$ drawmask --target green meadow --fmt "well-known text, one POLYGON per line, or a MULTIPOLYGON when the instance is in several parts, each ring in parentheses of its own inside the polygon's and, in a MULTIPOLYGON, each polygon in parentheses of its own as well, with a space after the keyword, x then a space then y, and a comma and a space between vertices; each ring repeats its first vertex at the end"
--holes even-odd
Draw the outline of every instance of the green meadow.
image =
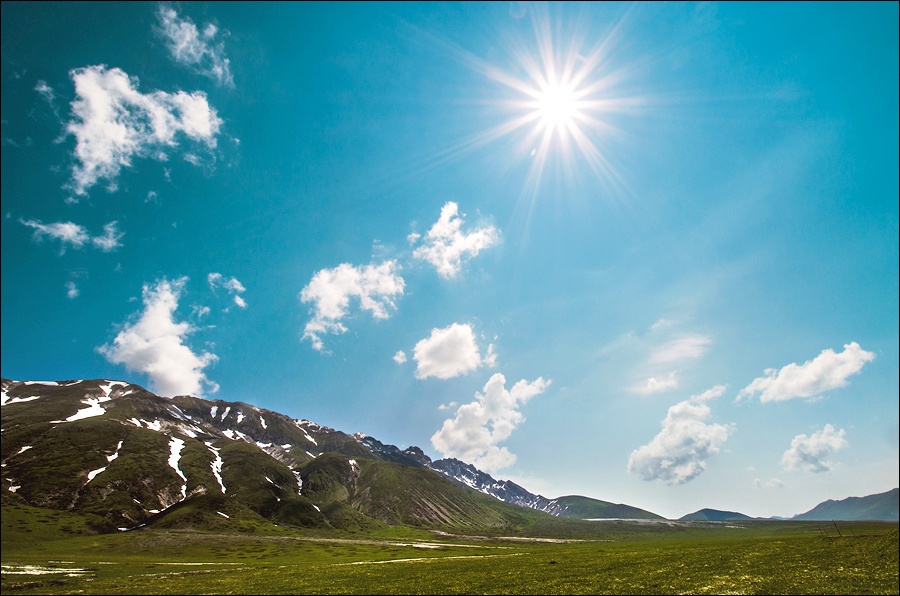
POLYGON ((66 594, 369 593, 373 594, 422 593, 835 593, 898 594, 898 531, 896 523, 842 522, 835 526, 821 522, 578 522, 551 520, 534 524, 511 535, 479 535, 449 528, 443 531, 396 527, 366 533, 294 529, 265 524, 246 526, 243 532, 222 533, 157 529, 95 535, 91 519, 54 510, 4 506, 2 521, 2 593, 7 594, 66 594))

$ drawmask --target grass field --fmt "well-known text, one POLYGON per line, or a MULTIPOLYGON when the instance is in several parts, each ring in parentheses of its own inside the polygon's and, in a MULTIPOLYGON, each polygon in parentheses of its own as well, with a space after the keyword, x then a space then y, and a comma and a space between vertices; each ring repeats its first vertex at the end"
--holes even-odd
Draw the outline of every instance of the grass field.
POLYGON ((898 594, 898 524, 857 522, 840 524, 843 537, 823 522, 698 522, 684 523, 591 522, 537 525, 515 536, 469 536, 398 527, 371 534, 310 530, 257 529, 252 533, 209 533, 153 530, 94 535, 82 519, 62 512, 21 507, 3 509, 2 592, 21 594, 380 593, 848 593, 898 594))

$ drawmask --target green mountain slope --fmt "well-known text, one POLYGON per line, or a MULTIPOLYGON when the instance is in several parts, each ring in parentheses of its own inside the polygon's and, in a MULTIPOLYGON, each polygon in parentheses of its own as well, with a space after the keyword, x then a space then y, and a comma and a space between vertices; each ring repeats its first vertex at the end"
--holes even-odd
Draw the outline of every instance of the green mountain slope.
POLYGON ((552 500, 544 510, 560 517, 579 519, 664 519, 663 517, 648 511, 638 508, 623 504, 617 504, 581 496, 565 496, 552 500))
POLYGON ((270 533, 275 524, 298 527, 332 527, 350 530, 371 530, 390 525, 500 528, 527 524, 532 517, 517 512, 519 508, 458 486, 441 475, 422 466, 428 459, 417 449, 400 450, 363 435, 352 435, 238 402, 208 401, 188 396, 165 399, 132 384, 99 380, 40 383, 3 380, 2 407, 3 490, 22 505, 71 512, 95 521, 93 526, 126 529, 142 527, 186 528, 270 533))
POLYGON ((851 497, 838 501, 828 500, 818 505, 808 512, 794 516, 792 519, 799 520, 844 520, 848 521, 869 520, 898 521, 898 514, 900 514, 900 489, 896 488, 886 492, 862 497, 851 497))

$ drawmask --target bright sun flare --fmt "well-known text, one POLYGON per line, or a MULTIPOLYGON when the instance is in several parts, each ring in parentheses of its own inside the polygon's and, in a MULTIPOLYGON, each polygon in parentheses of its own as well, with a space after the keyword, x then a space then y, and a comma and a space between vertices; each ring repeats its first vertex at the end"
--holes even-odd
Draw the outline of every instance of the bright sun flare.
POLYGON ((544 127, 552 129, 556 128, 563 129, 574 124, 572 120, 577 111, 575 95, 572 88, 554 84, 543 89, 536 102, 537 109, 544 127))
POLYGON ((622 190, 622 180, 608 159, 608 145, 619 132, 612 122, 615 114, 627 112, 644 103, 640 97, 616 97, 616 89, 624 77, 625 69, 612 69, 611 53, 616 44, 621 22, 615 23, 604 37, 596 39, 592 48, 586 47, 588 35, 575 33, 565 42, 566 52, 559 52, 560 40, 554 43, 549 13, 544 5, 534 5, 531 18, 537 46, 524 42, 512 55, 519 64, 512 70, 500 68, 463 50, 459 51, 461 58, 471 67, 518 94, 518 99, 511 98, 497 102, 512 113, 508 119, 445 152, 446 156, 472 149, 516 133, 520 140, 518 149, 521 155, 530 157, 531 163, 523 190, 535 200, 549 161, 553 159, 570 177, 585 164, 607 190, 622 190))

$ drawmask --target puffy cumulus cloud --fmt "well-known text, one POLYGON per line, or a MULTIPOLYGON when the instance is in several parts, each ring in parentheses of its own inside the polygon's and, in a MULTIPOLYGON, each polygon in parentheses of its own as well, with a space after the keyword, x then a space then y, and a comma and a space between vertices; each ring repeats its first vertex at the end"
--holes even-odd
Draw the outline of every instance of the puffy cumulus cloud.
POLYGON ((134 157, 152 156, 158 159, 166 159, 166 150, 178 146, 177 137, 180 133, 212 150, 216 145, 216 137, 222 123, 215 110, 209 106, 206 95, 200 91, 189 94, 182 91, 172 94, 160 91, 142 95, 137 89, 139 81, 117 68, 108 69, 104 64, 71 70, 77 98, 71 103, 72 119, 67 123, 66 130, 77 139, 74 154, 76 162, 72 169, 72 178, 68 185, 75 195, 86 195, 88 189, 101 180, 106 180, 113 191, 116 187, 116 180, 122 167, 129 167, 134 157))
POLYGON ((783 455, 781 463, 784 470, 792 470, 801 469, 816 473, 830 471, 833 465, 824 459, 848 444, 844 437, 846 433, 843 429, 836 432, 834 427, 830 424, 826 424, 823 430, 813 433, 812 437, 802 434, 797 436, 792 440, 790 448, 783 455))
POLYGON ((760 393, 760 402, 783 401, 798 397, 812 397, 832 389, 843 387, 849 384, 847 378, 851 375, 859 372, 865 363, 874 359, 876 354, 863 350, 855 341, 844 346, 844 352, 836 353, 830 349, 825 349, 816 358, 801 365, 794 363, 787 365, 779 371, 773 368, 764 371, 766 376, 757 378, 749 385, 738 393, 737 400, 753 397, 756 393, 760 393))
POLYGON ((727 387, 719 385, 669 408, 667 416, 662 423, 663 429, 650 443, 632 452, 629 458, 628 471, 647 481, 660 480, 670 484, 682 484, 696 477, 706 469, 706 459, 719 452, 719 445, 725 442, 732 429, 729 425, 703 423, 712 412, 705 402, 721 395, 727 387))
POLYGON ((313 318, 305 327, 303 339, 310 339, 314 349, 323 352, 324 346, 320 336, 325 333, 341 334, 345 332, 346 328, 341 321, 348 313, 350 298, 358 298, 360 309, 371 312, 375 318, 384 319, 389 317, 389 309, 395 309, 394 297, 403 295, 405 282, 396 271, 401 267, 393 260, 389 260, 377 265, 372 264, 365 266, 355 267, 346 262, 332 269, 323 269, 316 273, 306 287, 301 291, 300 298, 303 303, 313 303, 311 310, 313 318))
POLYGON ((659 392, 678 387, 678 381, 675 375, 677 371, 673 371, 666 377, 651 377, 646 380, 631 387, 630 391, 637 393, 646 395, 659 392))
POLYGON ((418 342, 414 348, 414 353, 413 357, 417 363, 416 378, 424 379, 432 376, 441 379, 448 379, 474 370, 480 366, 482 362, 474 333, 470 325, 454 323, 448 327, 441 329, 434 328, 430 336, 418 342))
POLYGON ((483 393, 475 393, 476 400, 459 407, 455 418, 445 420, 442 427, 431 439, 432 445, 446 457, 454 457, 472 464, 481 469, 490 472, 511 466, 516 462, 516 456, 497 444, 507 439, 515 428, 525 420, 518 408, 532 398, 546 390, 551 381, 540 378, 530 383, 523 379, 507 391, 505 387, 505 377, 498 373, 493 375, 484 387, 483 393))
POLYGON ((763 481, 758 478, 754 480, 754 486, 757 488, 784 488, 784 483, 780 479, 776 478, 772 478, 767 481, 763 481))
MULTIPOLYGON (((465 235, 460 229, 464 219, 457 217, 458 205, 454 202, 447 202, 442 209, 440 218, 424 236, 424 244, 413 252, 414 258, 426 261, 433 265, 442 278, 453 278, 459 273, 463 261, 476 256, 480 251, 497 243, 499 239, 499 232, 492 226, 479 228, 465 235)), ((412 244, 420 237, 414 233, 407 237, 412 244)))
POLYGON ((61 243, 60 254, 64 254, 67 248, 82 249, 86 244, 91 245, 105 252, 111 252, 121 246, 121 239, 125 234, 120 232, 116 221, 108 223, 104 226, 104 234, 97 236, 91 236, 85 227, 71 222, 59 222, 48 224, 44 224, 38 220, 27 220, 19 219, 20 223, 34 229, 33 239, 38 243, 46 236, 61 243))
POLYGON ((698 358, 704 354, 708 345, 712 343, 711 338, 701 335, 690 335, 669 342, 656 349, 650 358, 650 362, 655 363, 667 363, 698 358))
POLYGON ((221 31, 213 24, 209 23, 200 31, 189 17, 181 17, 172 6, 160 5, 157 15, 159 24, 158 29, 175 61, 202 75, 217 81, 219 85, 234 87, 229 59, 225 55, 224 42, 223 38, 228 36, 228 30, 221 31))
POLYGON ((391 358, 398 364, 402 364, 406 362, 407 361, 407 357, 404 351, 400 350, 391 358))
POLYGON ((208 274, 208 283, 214 291, 218 286, 226 289, 233 298, 235 303, 242 308, 246 308, 247 304, 240 294, 247 290, 234 276, 227 280, 219 273, 214 273, 208 274))
POLYGON ((214 393, 219 387, 207 378, 202 370, 217 360, 217 356, 207 352, 196 354, 184 343, 186 338, 195 328, 187 322, 176 322, 175 313, 187 279, 183 277, 172 281, 162 279, 151 285, 144 285, 142 292, 144 309, 124 324, 112 342, 97 348, 98 352, 115 364, 124 364, 127 369, 147 374, 150 378, 155 391, 161 395, 168 396, 188 394, 202 396, 205 388, 214 393))
POLYGON ((80 291, 74 281, 68 281, 65 285, 67 292, 67 297, 70 299, 74 299, 80 295, 80 291))

